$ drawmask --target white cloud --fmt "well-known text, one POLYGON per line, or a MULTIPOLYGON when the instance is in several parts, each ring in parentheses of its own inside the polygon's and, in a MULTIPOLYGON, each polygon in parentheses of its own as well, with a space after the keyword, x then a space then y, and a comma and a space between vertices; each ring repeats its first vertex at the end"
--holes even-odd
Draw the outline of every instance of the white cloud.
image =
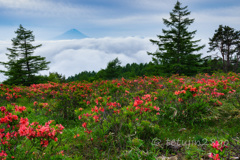
MULTIPOLYGON (((107 37, 103 38, 90 38, 78 40, 47 41, 38 41, 34 44, 43 44, 43 46, 37 49, 35 52, 36 55, 40 55, 46 57, 47 61, 51 61, 50 66, 49 64, 50 70, 48 71, 43 71, 42 74, 47 74, 50 72, 57 72, 67 76, 75 75, 83 71, 98 71, 106 68, 108 62, 118 57, 122 64, 122 65, 126 65, 128 63, 146 63, 151 61, 151 56, 147 55, 147 51, 154 52, 157 47, 151 44, 149 40, 151 38, 127 37, 120 37, 116 38, 107 37)), ((1 51, 0 56, 1 60, 7 61, 7 57, 1 51)), ((9 47, 9 42, 3 43, 2 44, 1 48, 9 47)), ((3 76, 4 75, 0 74, 0 81, 3 81, 3 76)), ((4 69, 0 65, 0 69, 4 69)))
POLYGON ((37 53, 48 58, 52 62, 50 66, 50 71, 56 71, 67 76, 73 75, 82 71, 98 71, 102 69, 106 68, 108 62, 118 57, 122 64, 122 65, 126 65, 128 63, 145 63, 151 61, 151 57, 147 55, 147 51, 153 51, 157 48, 149 42, 149 38, 127 37, 123 38, 114 38, 107 37, 98 39, 94 38, 91 38, 79 40, 57 41, 52 41, 45 44, 43 42, 43 47, 39 49, 37 53))

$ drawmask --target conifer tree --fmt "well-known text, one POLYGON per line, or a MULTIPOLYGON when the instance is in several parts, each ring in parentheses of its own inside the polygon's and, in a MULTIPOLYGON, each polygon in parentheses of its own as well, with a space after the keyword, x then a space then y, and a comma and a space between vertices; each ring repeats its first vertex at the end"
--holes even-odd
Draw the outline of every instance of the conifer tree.
POLYGON ((228 26, 225 26, 219 25, 219 27, 216 31, 215 29, 215 33, 212 38, 209 38, 209 52, 216 51, 217 49, 220 53, 221 54, 223 71, 226 72, 232 71, 230 70, 237 71, 238 69, 238 65, 240 58, 240 49, 239 51, 240 45, 240 31, 236 31, 235 29, 228 26))
POLYGON ((120 64, 121 66, 121 61, 117 58, 115 58, 115 59, 109 62, 108 61, 107 67, 105 71, 106 80, 107 79, 113 79, 118 77, 120 73, 121 68, 120 64))
POLYGON ((200 46, 195 44, 201 40, 193 40, 196 31, 188 31, 188 26, 192 24, 194 20, 187 17, 191 13, 187 10, 187 6, 181 8, 181 4, 178 0, 171 13, 170 11, 170 19, 163 19, 164 24, 170 29, 162 29, 163 35, 157 35, 160 40, 149 40, 154 44, 158 45, 157 51, 153 53, 148 52, 148 54, 153 56, 152 58, 154 63, 161 69, 160 73, 161 72, 172 74, 178 74, 193 75, 199 72, 201 64, 201 54, 196 54, 193 52, 200 51, 205 45, 200 46))
POLYGON ((32 31, 28 30, 27 30, 20 25, 16 32, 15 33, 17 34, 16 38, 12 38, 12 48, 7 48, 7 50, 11 53, 5 53, 8 57, 9 61, 7 62, 0 62, 0 64, 4 65, 7 70, 5 71, 1 70, 0 72, 5 73, 3 74, 9 78, 5 81, 6 84, 25 85, 29 85, 37 82, 37 78, 36 74, 40 71, 49 69, 47 65, 51 62, 47 62, 44 57, 38 56, 34 56, 33 54, 35 49, 36 49, 42 46, 41 44, 35 46, 31 44, 35 39, 34 34, 33 36, 32 31))

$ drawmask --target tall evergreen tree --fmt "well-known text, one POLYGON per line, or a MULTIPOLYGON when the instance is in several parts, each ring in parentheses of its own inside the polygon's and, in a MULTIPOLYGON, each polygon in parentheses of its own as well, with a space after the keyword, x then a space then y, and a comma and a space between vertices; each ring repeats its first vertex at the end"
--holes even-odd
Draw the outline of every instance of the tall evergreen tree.
POLYGON ((31 44, 35 39, 34 34, 33 36, 32 31, 28 30, 27 30, 20 25, 16 32, 15 33, 17 34, 16 38, 12 38, 12 43, 13 47, 11 48, 7 48, 7 50, 11 52, 6 54, 8 57, 9 61, 7 62, 0 62, 0 64, 4 65, 7 70, 5 71, 1 70, 0 72, 5 73, 3 74, 9 78, 5 81, 5 83, 10 84, 14 84, 18 85, 20 84, 25 85, 29 85, 37 82, 37 78, 36 74, 40 71, 49 69, 48 68, 47 66, 50 62, 45 61, 45 57, 37 56, 33 56, 34 50, 42 46, 41 45, 41 44, 35 46, 31 44))
POLYGON ((106 70, 105 71, 107 80, 108 79, 113 79, 118 77, 120 73, 121 68, 120 64, 121 66, 121 61, 117 58, 115 58, 115 59, 109 62, 108 62, 106 70))
POLYGON ((193 40, 196 30, 191 32, 188 31, 188 26, 194 22, 194 19, 190 19, 186 16, 190 16, 190 12, 187 10, 187 6, 181 8, 181 4, 178 0, 171 13, 170 11, 170 19, 163 19, 164 24, 171 29, 167 30, 162 28, 163 35, 157 35, 160 40, 149 40, 154 44, 158 45, 158 50, 153 53, 148 52, 148 54, 153 56, 153 62, 160 66, 161 72, 172 74, 180 74, 193 75, 197 73, 199 69, 201 62, 201 54, 194 54, 194 52, 199 51, 204 47, 204 45, 200 46, 195 44, 201 40, 193 40))
POLYGON ((232 70, 236 71, 238 68, 238 63, 240 59, 240 50, 239 52, 240 44, 240 31, 236 31, 235 29, 228 26, 223 26, 221 24, 217 30, 215 30, 215 33, 212 38, 208 39, 210 40, 209 45, 210 45, 209 50, 209 52, 218 50, 220 52, 222 60, 223 67, 223 71, 227 72, 231 70, 232 70))

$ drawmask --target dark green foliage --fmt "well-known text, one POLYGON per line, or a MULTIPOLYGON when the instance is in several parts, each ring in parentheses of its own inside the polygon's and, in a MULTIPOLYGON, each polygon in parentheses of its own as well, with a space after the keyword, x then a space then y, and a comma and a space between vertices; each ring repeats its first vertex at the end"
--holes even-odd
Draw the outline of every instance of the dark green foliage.
POLYGON ((105 75, 107 79, 112 79, 117 78, 121 69, 120 65, 121 63, 118 58, 113 59, 115 60, 109 62, 105 71, 106 75, 105 75))
POLYGON ((69 77, 65 80, 68 82, 77 81, 87 81, 92 82, 95 80, 103 79, 104 80, 118 78, 123 78, 121 77, 128 78, 134 78, 138 76, 144 76, 159 75, 163 75, 158 68, 159 67, 151 62, 149 63, 144 63, 146 64, 141 63, 139 64, 135 63, 129 64, 129 63, 124 66, 119 66, 115 68, 102 69, 98 72, 90 71, 84 71, 69 77))
POLYGON ((222 58, 214 57, 213 59, 211 56, 207 56, 203 58, 203 64, 202 62, 203 71, 201 72, 206 73, 213 74, 215 72, 221 72, 222 70, 221 71, 222 67, 222 58))
POLYGON ((128 63, 127 65, 122 67, 121 77, 128 78, 133 78, 138 76, 142 76, 151 74, 151 75, 153 74, 153 70, 150 69, 152 69, 151 66, 152 62, 151 64, 145 63, 146 64, 140 63, 141 64, 134 63, 130 64, 128 63))
POLYGON ((77 81, 87 81, 91 82, 95 80, 104 79, 104 80, 118 78, 123 78, 121 77, 128 78, 134 78, 138 76, 142 76, 147 75, 145 76, 156 75, 160 75, 160 73, 158 69, 158 66, 152 63, 153 62, 143 64, 143 63, 138 64, 136 63, 129 64, 129 63, 124 66, 120 66, 121 62, 117 58, 109 62, 106 69, 102 69, 98 72, 97 73, 93 71, 91 72, 85 71, 70 77, 68 77, 66 81, 68 82, 77 81))
POLYGON ((35 78, 34 83, 37 84, 44 83, 53 82, 58 83, 62 83, 66 82, 66 80, 65 76, 57 72, 49 72, 49 75, 36 75, 35 78))
POLYGON ((120 65, 121 63, 118 58, 115 58, 115 59, 109 62, 108 61, 107 67, 106 69, 102 69, 98 72, 96 76, 98 80, 99 79, 111 79, 118 78, 120 74, 121 70, 121 66, 120 65))
POLYGON ((33 56, 34 50, 42 46, 38 45, 34 46, 30 43, 34 41, 34 37, 31 30, 27 30, 20 25, 18 29, 15 33, 17 34, 16 38, 12 38, 12 43, 13 47, 11 48, 7 48, 7 50, 11 52, 6 54, 8 57, 9 61, 7 62, 0 62, 0 64, 4 65, 7 70, 8 71, 1 71, 3 74, 9 78, 3 83, 7 84, 24 85, 29 85, 38 82, 38 78, 39 79, 36 75, 39 71, 46 70, 49 68, 47 66, 50 62, 45 61, 45 57, 37 56, 33 56))
POLYGON ((48 78, 47 76, 48 81, 58 83, 62 83, 66 82, 66 80, 65 76, 56 72, 50 72, 48 78))
POLYGON ((170 20, 164 19, 163 20, 164 23, 170 30, 162 29, 163 35, 158 35, 159 40, 149 40, 154 44, 158 45, 158 50, 153 53, 148 52, 148 54, 153 56, 153 62, 161 67, 161 69, 164 73, 175 74, 180 74, 193 75, 199 72, 200 68, 201 60, 201 54, 194 54, 194 52, 201 50, 205 46, 199 46, 195 44, 201 40, 193 40, 196 30, 191 32, 188 31, 188 26, 194 22, 194 19, 190 19, 186 17, 191 13, 187 10, 187 6, 181 8, 181 3, 178 1, 170 14, 170 20))
POLYGON ((93 81, 95 76, 96 76, 96 72, 95 71, 89 72, 91 71, 87 72, 89 71, 83 71, 83 72, 76 74, 73 76, 68 77, 67 80, 68 82, 75 81, 85 81, 83 80, 89 81, 93 81))
POLYGON ((210 45, 209 50, 209 52, 218 50, 220 52, 222 60, 222 68, 224 72, 235 71, 237 71, 239 67, 238 65, 240 57, 240 31, 235 31, 234 28, 232 28, 228 26, 223 26, 221 24, 217 30, 215 30, 215 33, 212 38, 208 39, 210 40, 209 45, 210 45))

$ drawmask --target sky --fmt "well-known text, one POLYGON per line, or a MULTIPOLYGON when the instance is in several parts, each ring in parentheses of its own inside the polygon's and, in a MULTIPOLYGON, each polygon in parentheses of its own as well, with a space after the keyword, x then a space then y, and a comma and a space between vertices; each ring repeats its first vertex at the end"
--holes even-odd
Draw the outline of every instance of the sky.
MULTIPOLYGON (((97 71, 106 67, 108 62, 118 56, 123 65, 127 63, 145 63, 151 61, 151 57, 147 55, 147 51, 153 52, 158 48, 149 42, 149 39, 157 39, 156 35, 162 34, 162 29, 167 29, 163 23, 162 18, 169 19, 169 12, 171 12, 177 0, 0 0, 0 61, 7 61, 5 54, 7 52, 6 48, 11 46, 11 39, 16 36, 15 32, 21 23, 25 29, 32 30, 37 44, 41 43, 43 46, 34 53, 45 57, 51 62, 49 71, 45 73, 56 71, 67 76, 73 75, 85 70, 89 71, 93 70, 97 71), (79 40, 53 41, 51 39, 73 28, 78 30, 90 38, 79 40)), ((206 47, 202 51, 205 55, 208 49, 207 46, 209 40, 213 35, 219 25, 227 25, 239 31, 240 25, 240 0, 180 0, 183 6, 188 6, 187 10, 191 11, 190 17, 195 19, 194 23, 189 27, 189 31, 197 30, 195 39, 201 39, 200 44, 206 44, 206 47)), ((5 77, 0 73, 0 81, 5 77)), ((0 69, 4 69, 1 65, 0 69)))

